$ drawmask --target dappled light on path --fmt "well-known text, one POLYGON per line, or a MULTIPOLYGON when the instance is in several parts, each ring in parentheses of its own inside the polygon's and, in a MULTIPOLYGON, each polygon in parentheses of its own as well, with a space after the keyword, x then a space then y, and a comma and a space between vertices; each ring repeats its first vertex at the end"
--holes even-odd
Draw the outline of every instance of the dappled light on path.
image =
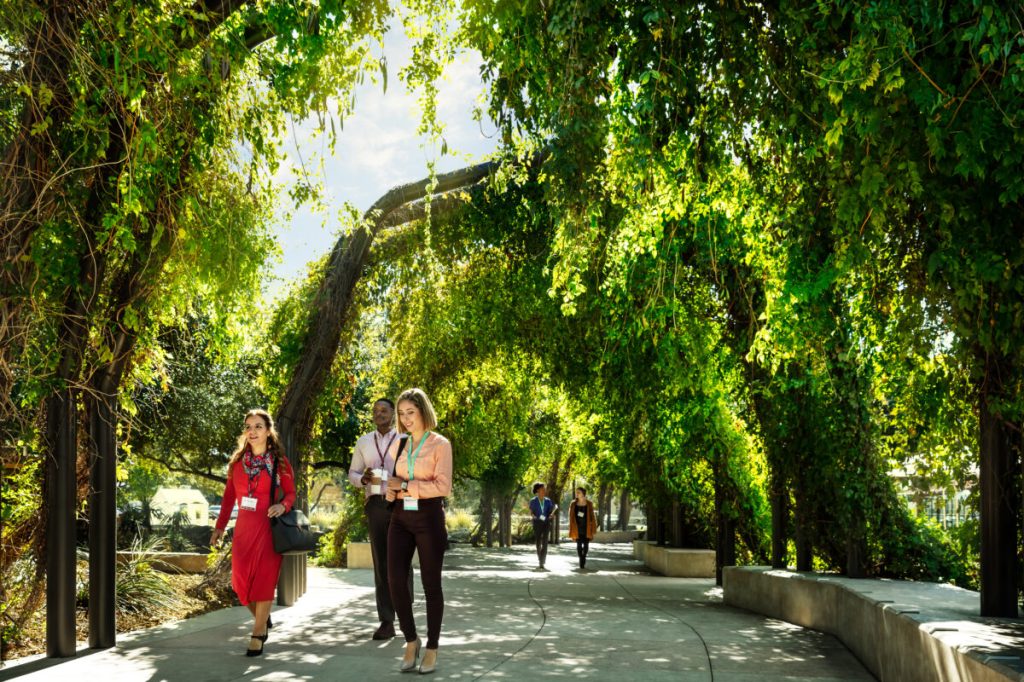
MULTIPOLYGON (((495 548, 457 547, 446 556, 445 584, 446 609, 436 679, 464 681, 487 680, 568 679, 619 682, 630 680, 688 682, 718 680, 870 680, 870 675, 835 638, 724 606, 720 591, 710 580, 665 578, 649 575, 625 545, 592 546, 587 572, 578 571, 573 545, 551 546, 546 572, 537 571, 533 547, 495 548)), ((275 623, 262 658, 245 659, 248 626, 239 607, 124 637, 117 648, 30 672, 24 680, 91 678, 107 681, 338 680, 368 680, 397 673, 402 650, 401 637, 386 643, 369 639, 377 624, 370 570, 310 569, 309 592, 292 607, 273 611, 275 623)), ((425 629, 423 595, 417 582, 417 625, 425 629)), ((0 679, 11 677, 16 668, 0 671, 0 679)))

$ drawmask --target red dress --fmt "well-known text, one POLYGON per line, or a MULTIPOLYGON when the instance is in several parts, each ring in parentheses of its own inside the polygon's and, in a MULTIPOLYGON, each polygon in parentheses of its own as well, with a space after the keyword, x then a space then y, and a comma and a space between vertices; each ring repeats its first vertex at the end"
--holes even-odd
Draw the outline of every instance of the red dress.
MULTIPOLYGON (((241 461, 231 464, 216 528, 223 530, 227 526, 232 510, 237 503, 239 507, 232 544, 232 586, 243 606, 253 602, 273 600, 283 557, 274 551, 270 523, 267 513, 270 506, 271 479, 267 471, 262 469, 252 483, 252 495, 258 500, 254 512, 241 508, 241 498, 249 494, 250 482, 241 461)), ((277 496, 285 507, 286 511, 291 509, 295 500, 295 484, 291 467, 286 457, 279 456, 279 483, 277 496)))

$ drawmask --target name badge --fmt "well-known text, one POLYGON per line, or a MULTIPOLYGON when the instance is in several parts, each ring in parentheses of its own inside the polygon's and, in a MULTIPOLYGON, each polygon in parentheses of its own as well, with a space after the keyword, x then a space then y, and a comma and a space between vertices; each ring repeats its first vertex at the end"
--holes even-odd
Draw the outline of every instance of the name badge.
POLYGON ((257 498, 248 496, 243 496, 241 499, 241 509, 249 511, 255 511, 257 507, 257 498))
POLYGON ((539 517, 539 520, 543 522, 544 521, 546 520, 546 516, 543 514, 542 513, 539 517))
POLYGON ((403 497, 403 509, 407 511, 418 511, 418 498, 403 497))

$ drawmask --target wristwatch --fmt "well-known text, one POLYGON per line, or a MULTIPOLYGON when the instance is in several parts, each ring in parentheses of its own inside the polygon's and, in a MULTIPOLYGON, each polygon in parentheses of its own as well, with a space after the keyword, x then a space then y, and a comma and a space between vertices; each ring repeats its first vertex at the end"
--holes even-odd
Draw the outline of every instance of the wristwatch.
POLYGON ((401 490, 403 491, 407 491, 408 489, 408 481, 403 481, 401 485, 401 490))

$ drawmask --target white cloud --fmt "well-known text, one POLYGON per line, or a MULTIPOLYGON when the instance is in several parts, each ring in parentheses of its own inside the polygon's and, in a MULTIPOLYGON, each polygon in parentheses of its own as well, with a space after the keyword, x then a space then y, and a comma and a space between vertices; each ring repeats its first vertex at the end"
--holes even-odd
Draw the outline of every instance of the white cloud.
MULTIPOLYGON (((296 121, 284 144, 288 157, 278 173, 278 180, 290 180, 301 156, 309 167, 315 167, 317 157, 323 155, 327 226, 324 214, 314 214, 306 208, 298 210, 289 224, 285 224, 280 238, 283 254, 277 273, 277 285, 271 283, 269 295, 276 295, 280 282, 290 280, 302 274, 307 263, 327 252, 333 244, 338 226, 333 221, 339 209, 348 201, 363 212, 381 195, 395 185, 416 180, 426 175, 428 161, 433 158, 440 173, 466 165, 466 159, 454 156, 438 157, 440 149, 427 149, 416 133, 420 118, 415 95, 398 81, 397 73, 410 60, 411 48, 401 30, 392 30, 385 36, 384 51, 389 67, 389 88, 385 95, 380 84, 368 82, 357 88, 354 113, 344 121, 333 157, 315 131, 319 124, 316 120, 296 121), (292 138, 298 139, 298 153, 292 138)), ((485 136, 494 131, 494 124, 486 120, 481 127, 471 116, 484 87, 479 75, 479 55, 463 54, 451 65, 439 87, 438 115, 445 125, 445 137, 449 150, 476 160, 493 152, 498 146, 497 138, 485 136)))

